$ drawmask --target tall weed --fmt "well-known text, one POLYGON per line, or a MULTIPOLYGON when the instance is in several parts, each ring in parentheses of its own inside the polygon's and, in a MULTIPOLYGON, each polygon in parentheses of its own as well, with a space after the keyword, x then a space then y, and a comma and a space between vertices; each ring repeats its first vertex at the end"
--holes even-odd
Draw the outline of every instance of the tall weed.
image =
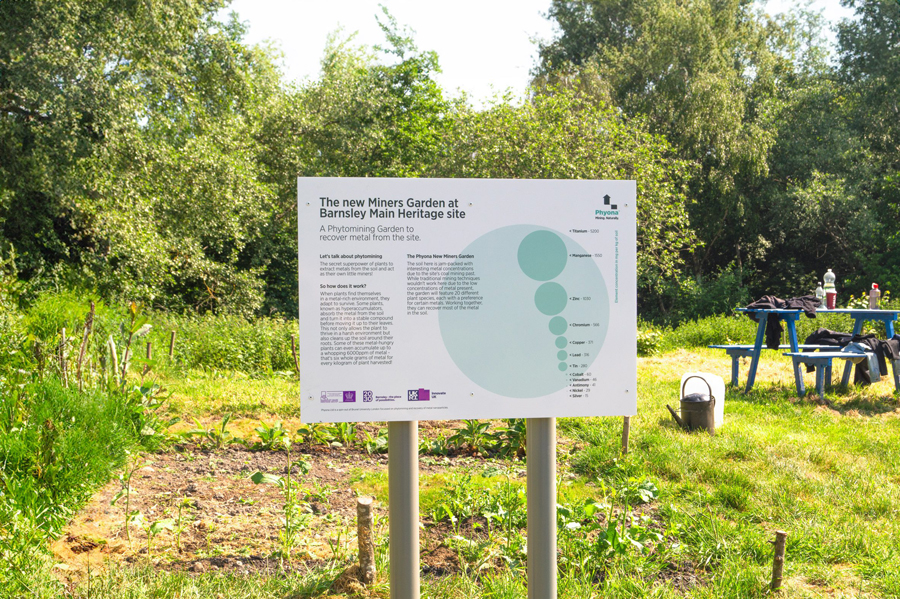
POLYGON ((157 313, 151 317, 155 327, 150 337, 161 351, 168 351, 171 331, 176 331, 174 358, 176 365, 191 368, 206 368, 264 372, 293 370, 290 337, 297 332, 297 323, 276 318, 257 318, 251 321, 239 316, 206 314, 201 316, 181 316, 157 313))
MULTIPOLYGON (((141 343, 151 342, 158 366, 166 365, 172 330, 175 334, 173 364, 181 367, 264 372, 293 370, 290 336, 298 331, 296 321, 262 317, 250 320, 234 315, 183 315, 142 310, 142 315, 152 327, 141 343)), ((51 358, 46 361, 53 371, 57 366, 52 358, 59 355, 62 329, 66 330, 67 344, 61 349, 68 356, 77 355, 82 340, 85 318, 93 301, 96 310, 88 353, 94 355, 104 355, 106 341, 111 336, 116 340, 118 355, 122 356, 132 319, 128 307, 108 304, 96 297, 71 291, 42 293, 24 312, 23 333, 39 346, 35 353, 51 358)), ((134 356, 143 355, 144 348, 133 347, 134 356)), ((4 322, 2 301, 0 301, 0 323, 4 322)), ((4 346, 4 334, 0 332, 0 352, 4 346)))
MULTIPOLYGON (((0 428, 0 445, 2 488, 7 498, 25 516, 49 533, 56 533, 66 521, 72 510, 89 497, 93 490, 108 479, 114 468, 121 464, 127 448, 134 446, 139 434, 131 413, 122 406, 122 397, 95 391, 80 392, 63 387, 54 376, 27 386, 26 411, 15 421, 0 428)), ((0 403, 10 402, 10 394, 2 394, 0 403)))
POLYGON ((685 322, 673 330, 665 331, 661 345, 662 351, 670 351, 675 349, 693 347, 704 347, 708 345, 717 344, 751 343, 755 337, 757 324, 742 314, 733 316, 713 316, 685 322))

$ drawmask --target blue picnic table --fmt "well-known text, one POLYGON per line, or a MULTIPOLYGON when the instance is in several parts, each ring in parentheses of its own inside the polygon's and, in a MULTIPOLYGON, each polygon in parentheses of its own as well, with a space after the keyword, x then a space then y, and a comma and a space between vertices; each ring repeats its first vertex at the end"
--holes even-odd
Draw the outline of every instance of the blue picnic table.
MULTIPOLYGON (((803 350, 827 349, 834 350, 834 346, 800 345, 797 338, 796 321, 804 312, 799 309, 755 309, 741 308, 736 311, 748 314, 754 314, 759 321, 754 345, 710 345, 710 348, 725 349, 727 354, 732 357, 732 385, 738 386, 738 358, 743 357, 751 357, 751 363, 746 388, 748 393, 754 385, 760 355, 764 347, 765 331, 768 318, 773 317, 784 320, 787 326, 789 345, 781 345, 778 349, 789 349, 793 354, 803 350)), ((887 338, 894 337, 894 322, 898 317, 900 310, 860 309, 851 309, 819 309, 816 314, 849 314, 854 320, 853 335, 861 334, 864 323, 868 321, 882 321, 885 325, 887 338)), ((847 361, 843 378, 847 380, 851 364, 847 361)))

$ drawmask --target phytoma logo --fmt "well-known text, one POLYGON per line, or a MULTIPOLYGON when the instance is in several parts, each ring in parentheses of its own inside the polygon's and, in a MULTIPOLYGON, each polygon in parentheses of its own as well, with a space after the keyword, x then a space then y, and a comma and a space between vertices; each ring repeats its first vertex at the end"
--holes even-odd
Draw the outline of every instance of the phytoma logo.
POLYGON ((617 204, 613 204, 609 195, 608 194, 603 197, 604 208, 609 208, 607 209, 596 209, 594 217, 597 220, 618 220, 618 208, 617 204))

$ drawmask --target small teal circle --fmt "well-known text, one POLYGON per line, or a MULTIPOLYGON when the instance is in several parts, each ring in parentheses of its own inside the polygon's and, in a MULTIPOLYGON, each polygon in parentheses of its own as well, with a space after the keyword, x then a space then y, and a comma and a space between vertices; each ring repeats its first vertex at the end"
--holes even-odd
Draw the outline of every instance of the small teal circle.
POLYGON ((538 230, 527 235, 519 245, 517 257, 520 268, 528 277, 540 281, 547 281, 556 277, 561 274, 566 265, 568 255, 565 243, 559 236, 549 230, 538 230))
POLYGON ((553 316, 558 314, 563 311, 567 303, 567 294, 564 288, 557 283, 549 282, 542 285, 538 288, 535 294, 535 304, 540 312, 549 316, 553 316))
POLYGON ((558 368, 561 371, 566 371, 567 369, 567 363, 563 362, 560 362, 558 368))
POLYGON ((566 347, 568 342, 566 338, 561 336, 556 339, 555 343, 558 348, 562 349, 566 347))
POLYGON ((565 318, 557 316, 550 320, 549 325, 550 332, 556 335, 561 335, 566 332, 567 326, 567 322, 565 318))
POLYGON ((560 350, 557 354, 557 358, 562 361, 567 359, 568 355, 566 351, 560 350))

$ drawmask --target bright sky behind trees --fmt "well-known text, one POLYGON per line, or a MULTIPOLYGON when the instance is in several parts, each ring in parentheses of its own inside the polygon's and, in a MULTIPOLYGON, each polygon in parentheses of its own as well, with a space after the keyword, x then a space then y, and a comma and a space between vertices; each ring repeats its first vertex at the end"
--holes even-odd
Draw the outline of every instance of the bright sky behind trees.
MULTIPOLYGON (((536 55, 533 38, 551 39, 554 34, 553 25, 543 16, 550 4, 549 0, 457 0, 451 3, 415 0, 335 0, 328 2, 305 0, 234 0, 230 8, 249 24, 248 41, 254 43, 271 40, 284 52, 284 71, 289 79, 316 78, 327 36, 341 26, 347 34, 358 32, 356 42, 368 45, 385 43, 374 16, 380 14, 379 3, 387 7, 400 24, 413 28, 415 41, 421 49, 437 51, 443 72, 435 78, 447 91, 466 90, 476 101, 492 96, 492 89, 499 92, 511 87, 517 94, 525 91, 536 55)), ((816 0, 810 4, 832 22, 851 15, 837 0, 816 0)), ((795 0, 769 0, 767 10, 778 13, 798 4, 795 0)))

